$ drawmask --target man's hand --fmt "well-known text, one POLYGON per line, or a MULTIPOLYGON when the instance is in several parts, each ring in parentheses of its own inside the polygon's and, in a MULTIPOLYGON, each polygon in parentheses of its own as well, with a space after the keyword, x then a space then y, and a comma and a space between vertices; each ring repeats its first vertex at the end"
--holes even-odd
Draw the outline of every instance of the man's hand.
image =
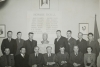
POLYGON ((35 64, 33 65, 31 66, 33 67, 37 67, 37 65, 35 64))
POLYGON ((55 62, 47 62, 47 65, 51 65, 55 64, 55 62))

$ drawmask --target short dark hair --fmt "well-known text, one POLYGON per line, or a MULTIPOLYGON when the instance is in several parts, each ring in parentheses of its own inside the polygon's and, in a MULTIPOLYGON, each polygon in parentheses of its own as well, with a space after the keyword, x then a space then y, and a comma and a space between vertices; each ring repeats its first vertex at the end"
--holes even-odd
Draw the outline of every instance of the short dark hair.
POLYGON ((93 52, 93 48, 90 46, 88 46, 87 49, 90 48, 92 49, 93 52))
POLYGON ((64 48, 62 47, 66 48, 62 45, 60 45, 60 48, 64 48))
POLYGON ((33 34, 35 34, 33 32, 29 32, 28 35, 33 34))
POLYGON ((81 32, 79 32, 78 35, 81 33, 83 36, 83 33, 81 32))
POLYGON ((93 33, 88 33, 88 36, 91 35, 93 36, 93 33))
POLYGON ((66 31, 72 33, 72 31, 70 30, 66 31))
POLYGON ((61 30, 57 30, 56 32, 60 32, 61 34, 61 30))
POLYGON ((24 48, 26 47, 21 47, 20 50, 23 48, 24 48))
POLYGON ((12 31, 8 31, 7 34, 10 32, 12 33, 12 31))
POLYGON ((17 32, 17 35, 22 32, 19 32, 21 31, 17 32))

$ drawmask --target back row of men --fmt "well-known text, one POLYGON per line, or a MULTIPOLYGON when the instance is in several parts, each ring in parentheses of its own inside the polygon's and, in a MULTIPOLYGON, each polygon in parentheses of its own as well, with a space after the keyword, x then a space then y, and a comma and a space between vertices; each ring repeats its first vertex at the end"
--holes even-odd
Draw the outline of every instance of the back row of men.
MULTIPOLYGON (((54 42, 55 46, 55 52, 56 54, 60 52, 60 50, 59 52, 60 46, 64 46, 66 52, 68 52, 69 56, 72 52, 73 54, 73 48, 76 44, 79 48, 79 51, 84 54, 88 51, 85 49, 89 46, 91 46, 93 49, 93 53, 97 54, 96 55, 96 60, 97 62, 97 58, 99 54, 99 42, 98 41, 93 39, 93 33, 89 33, 88 36, 88 41, 87 41, 83 39, 83 35, 80 31, 78 34, 78 38, 80 39, 76 40, 70 35, 72 35, 72 31, 70 30, 67 31, 67 37, 69 38, 66 38, 61 35, 61 31, 59 30, 56 31, 57 37, 54 42)), ((5 52, 4 53, 5 49, 5 48, 9 48, 10 50, 10 54, 15 56, 16 55, 20 54, 20 49, 23 45, 24 46, 26 50, 26 54, 30 55, 30 54, 34 53, 34 47, 37 46, 37 41, 32 39, 34 38, 33 37, 34 33, 30 32, 29 31, 28 37, 29 35, 29 39, 25 41, 22 39, 21 40, 22 33, 20 32, 17 33, 17 38, 16 39, 12 39, 12 31, 8 31, 7 33, 7 37, 9 38, 4 39, 2 42, 1 46, 1 50, 4 56, 5 52)), ((45 40, 47 40, 46 38, 45 40)))

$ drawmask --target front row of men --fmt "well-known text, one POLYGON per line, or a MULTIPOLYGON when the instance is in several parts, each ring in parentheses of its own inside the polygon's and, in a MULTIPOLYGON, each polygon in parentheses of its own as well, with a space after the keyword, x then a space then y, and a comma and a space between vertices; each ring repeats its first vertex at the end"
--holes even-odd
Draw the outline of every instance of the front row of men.
POLYGON ((39 53, 39 48, 38 46, 34 47, 34 52, 36 52, 29 55, 29 57, 26 53, 26 51, 25 47, 21 47, 20 50, 20 54, 19 54, 14 57, 15 56, 10 54, 10 50, 9 48, 5 48, 4 55, 0 57, 0 65, 1 65, 0 67, 93 67, 97 66, 95 64, 96 55, 93 53, 92 52, 93 48, 92 50, 92 47, 88 46, 90 47, 87 47, 87 53, 83 54, 80 52, 79 53, 79 49, 77 45, 76 44, 73 48, 74 53, 73 51, 70 55, 66 52, 65 53, 65 49, 64 46, 60 46, 60 50, 59 48, 60 52, 56 54, 53 54, 52 52, 52 48, 51 46, 47 46, 46 49, 47 53, 43 54, 39 53))

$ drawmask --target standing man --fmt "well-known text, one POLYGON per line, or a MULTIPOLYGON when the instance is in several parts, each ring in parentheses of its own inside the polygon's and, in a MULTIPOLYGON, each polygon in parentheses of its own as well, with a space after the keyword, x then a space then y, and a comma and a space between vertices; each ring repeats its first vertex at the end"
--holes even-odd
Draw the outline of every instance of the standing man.
POLYGON ((21 47, 20 49, 20 53, 19 54, 15 56, 15 67, 29 67, 28 61, 29 63, 29 57, 26 53, 26 51, 25 47, 21 47))
POLYGON ((70 58, 69 63, 70 63, 70 67, 84 67, 84 58, 82 53, 78 51, 80 50, 79 49, 78 46, 74 46, 73 48, 74 52, 70 54, 70 58))
POLYGON ((17 47, 16 39, 15 41, 12 37, 12 31, 8 31, 7 33, 7 37, 9 38, 7 38, 2 41, 1 48, 3 54, 6 54, 4 52, 5 48, 9 48, 10 50, 10 54, 15 55, 17 47))
POLYGON ((79 51, 83 53, 84 55, 87 51, 87 42, 84 38, 83 40, 83 33, 79 32, 78 34, 78 38, 79 38, 76 43, 77 43, 78 47, 79 47, 79 51))
POLYGON ((67 36, 68 38, 67 39, 69 47, 69 54, 73 52, 73 48, 75 44, 76 46, 76 41, 72 36, 72 31, 70 30, 67 31, 67 36))
POLYGON ((93 49, 93 51, 92 52, 96 54, 96 63, 95 61, 97 67, 97 59, 99 55, 99 42, 94 40, 93 35, 93 33, 88 33, 88 41, 87 45, 92 47, 93 49))
POLYGON ((65 47, 65 51, 68 52, 68 43, 66 38, 61 35, 61 31, 59 30, 57 30, 56 33, 57 37, 54 42, 55 46, 55 52, 56 54, 61 51, 59 50, 60 48, 60 46, 64 46, 65 47))
POLYGON ((34 33, 30 32, 29 31, 28 37, 29 35, 29 39, 24 42, 24 46, 26 49, 26 54, 30 55, 30 54, 34 53, 34 47, 37 46, 37 41, 32 39, 34 38, 33 37, 34 33))
POLYGON ((21 39, 22 33, 21 32, 17 32, 17 36, 16 40, 17 44, 17 48, 16 55, 20 54, 20 49, 23 45, 24 41, 25 40, 21 39))
POLYGON ((40 53, 39 52, 39 47, 37 46, 35 47, 34 48, 35 53, 30 54, 29 59, 29 63, 30 67, 43 67, 44 61, 43 55, 40 53))

